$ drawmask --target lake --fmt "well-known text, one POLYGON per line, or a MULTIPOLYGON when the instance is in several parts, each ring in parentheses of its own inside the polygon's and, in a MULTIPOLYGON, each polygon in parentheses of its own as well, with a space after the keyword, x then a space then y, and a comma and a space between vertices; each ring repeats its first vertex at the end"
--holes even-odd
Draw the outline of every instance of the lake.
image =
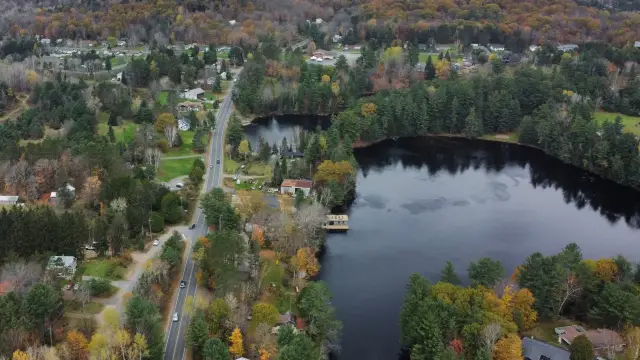
MULTIPOLYGON (((622 254, 632 261, 640 260, 640 193, 565 164, 534 149, 508 144, 443 137, 405 139, 384 142, 355 152, 359 166, 356 189, 357 197, 348 212, 350 229, 349 233, 328 235, 319 279, 326 282, 333 295, 338 318, 343 321, 342 351, 338 359, 397 360, 400 349, 399 316, 408 277, 415 271, 436 282, 447 260, 451 260, 464 282, 468 264, 485 256, 500 260, 509 273, 531 253, 555 254, 570 242, 577 242, 586 258, 599 258, 622 254)), ((272 140, 278 140, 278 129, 287 128, 287 122, 279 122, 277 127, 255 126, 255 137, 270 134, 272 140)))

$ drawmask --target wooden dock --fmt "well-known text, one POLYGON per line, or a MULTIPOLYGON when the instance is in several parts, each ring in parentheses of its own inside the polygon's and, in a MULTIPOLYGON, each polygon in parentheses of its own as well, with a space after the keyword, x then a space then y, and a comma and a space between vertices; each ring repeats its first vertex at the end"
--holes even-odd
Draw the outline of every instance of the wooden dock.
POLYGON ((348 219, 348 215, 326 215, 326 220, 322 227, 324 229, 328 231, 349 231, 348 219))

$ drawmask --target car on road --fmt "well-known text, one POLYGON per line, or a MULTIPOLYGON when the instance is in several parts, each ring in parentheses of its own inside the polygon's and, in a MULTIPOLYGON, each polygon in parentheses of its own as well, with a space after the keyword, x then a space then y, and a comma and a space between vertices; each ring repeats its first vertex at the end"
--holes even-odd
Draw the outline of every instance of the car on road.
POLYGON ((213 168, 213 164, 210 164, 209 167, 211 170, 213 168))
POLYGON ((178 320, 178 314, 176 311, 173 315, 173 319, 172 317, 173 322, 177 322, 178 320))
POLYGON ((184 288, 186 287, 186 283, 183 279, 180 283, 180 288, 184 288))
POLYGON ((184 185, 183 183, 177 183, 175 186, 176 188, 181 189, 185 186, 184 185))
POLYGON ((217 159, 216 164, 220 164, 220 159, 217 159))
POLYGON ((157 239, 153 241, 153 246, 158 246, 160 243, 159 239, 157 239))
POLYGON ((194 224, 193 224, 189 226, 189 230, 193 230, 196 226, 195 222, 194 224))

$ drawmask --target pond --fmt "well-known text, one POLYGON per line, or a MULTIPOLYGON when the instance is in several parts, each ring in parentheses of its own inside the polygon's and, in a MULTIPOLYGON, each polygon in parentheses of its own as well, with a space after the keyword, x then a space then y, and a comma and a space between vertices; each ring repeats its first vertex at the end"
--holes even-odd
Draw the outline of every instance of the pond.
MULTIPOLYGON (((338 359, 390 360, 398 358, 400 350, 399 314, 408 278, 415 271, 436 282, 447 260, 451 260, 464 282, 468 264, 485 256, 500 260, 509 273, 529 255, 537 251, 547 255, 557 253, 570 242, 579 244, 585 258, 611 257, 621 253, 632 261, 640 260, 640 193, 565 164, 534 149, 508 144, 443 137, 390 140, 355 152, 359 166, 356 189, 356 200, 348 211, 350 231, 344 234, 332 234, 328 236, 319 279, 326 282, 333 295, 338 318, 343 321, 342 350, 338 359)), ((298 128, 313 130, 319 123, 324 129, 329 123, 318 118, 283 117, 263 119, 247 128, 247 136, 255 149, 260 135, 271 144, 278 143, 286 136, 289 144, 298 128)))
POLYGON ((350 232, 328 236, 320 277, 326 282, 334 297, 333 303, 344 326, 340 359, 397 359, 400 348, 399 315, 408 278, 415 271, 436 282, 447 260, 453 262, 461 278, 466 281, 466 269, 469 263, 485 256, 500 260, 509 273, 529 255, 537 251, 547 254, 557 253, 568 243, 577 242, 586 258, 607 257, 622 254, 633 261, 640 260, 640 193, 589 174, 548 157, 536 150, 515 145, 445 138, 420 138, 386 142, 355 152, 360 167, 357 177, 357 197, 349 212, 350 232))
POLYGON ((274 143, 279 147, 283 139, 286 138, 288 144, 293 146, 294 151, 298 151, 295 147, 296 139, 301 130, 314 131, 318 126, 323 129, 327 129, 330 124, 329 118, 325 116, 276 116, 256 119, 250 124, 245 127, 245 135, 252 148, 257 151, 260 137, 264 138, 272 147, 274 143))

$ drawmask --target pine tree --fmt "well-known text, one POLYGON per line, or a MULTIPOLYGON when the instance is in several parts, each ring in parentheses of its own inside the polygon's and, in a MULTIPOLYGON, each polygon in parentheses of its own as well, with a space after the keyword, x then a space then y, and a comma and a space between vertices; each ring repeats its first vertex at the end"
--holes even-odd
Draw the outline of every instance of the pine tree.
POLYGON ((109 140, 113 143, 117 142, 116 141, 116 139, 113 128, 110 124, 108 130, 108 134, 109 140))
POLYGON ((108 56, 105 60, 105 70, 110 71, 112 70, 112 65, 110 56, 109 58, 108 56))
POLYGON ((457 112, 459 109, 460 105, 458 99, 454 96, 452 103, 451 110, 451 112, 449 120, 449 133, 455 133, 457 132, 457 128, 458 118, 459 114, 457 112))
POLYGON ((445 58, 450 64, 452 59, 449 52, 448 50, 447 50, 445 56, 445 58))
POLYGON ((444 56, 442 52, 440 52, 438 56, 438 60, 441 61, 444 59, 444 56))
POLYGON ((470 112, 465 121, 465 125, 464 134, 469 137, 474 138, 481 136, 483 132, 482 124, 480 120, 476 115, 475 107, 470 112))
POLYGON ((427 80, 432 80, 435 78, 436 74, 436 70, 431 58, 431 56, 428 56, 424 72, 426 81, 427 80))
POLYGON ((445 282, 456 285, 460 285, 462 283, 461 282, 456 272, 453 264, 451 261, 447 261, 447 262, 441 273, 441 277, 440 280, 441 282, 445 282))

